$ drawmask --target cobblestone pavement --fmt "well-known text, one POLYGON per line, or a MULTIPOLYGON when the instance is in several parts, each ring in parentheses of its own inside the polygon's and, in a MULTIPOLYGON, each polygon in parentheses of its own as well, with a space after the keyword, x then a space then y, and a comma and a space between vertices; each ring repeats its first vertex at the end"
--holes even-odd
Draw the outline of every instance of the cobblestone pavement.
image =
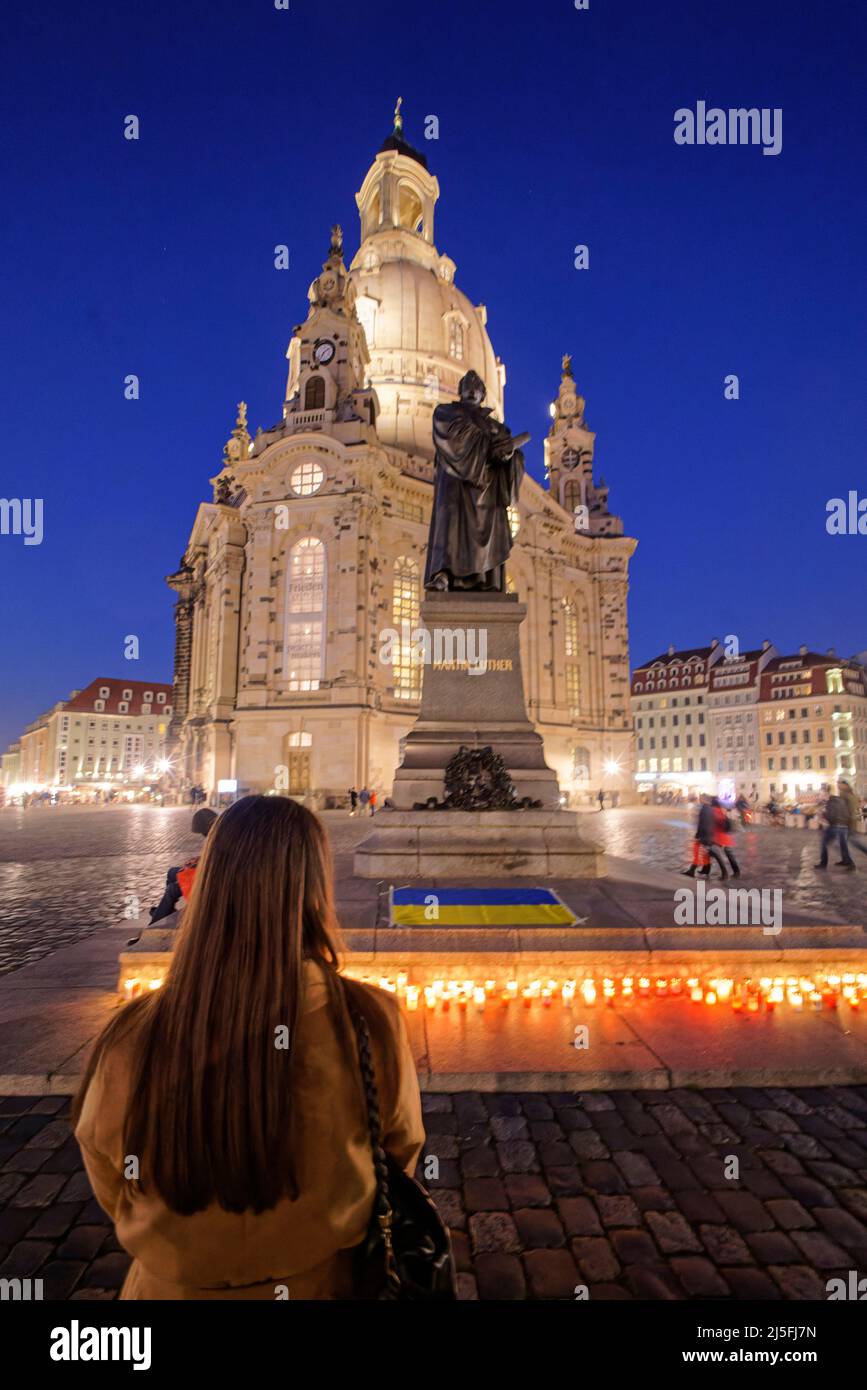
MULTIPOLYGON (((825 872, 814 869, 820 854, 819 831, 759 826, 736 831, 734 850, 743 873, 741 885, 782 890, 784 909, 862 926, 867 918, 867 854, 852 849, 858 872, 850 873, 835 867, 836 853, 831 855, 831 867, 825 872)), ((599 842, 609 854, 676 871, 689 863, 695 815, 686 808, 652 808, 588 814, 581 824, 586 834, 599 842)))
MULTIPOLYGON (((819 857, 819 832, 760 826, 735 833, 735 852, 744 873, 739 885, 782 890, 784 910, 815 915, 817 920, 864 925, 867 920, 867 854, 852 850, 859 872, 852 874, 832 866, 824 873, 813 868, 819 857)), ((690 862, 695 815, 687 809, 655 807, 582 813, 579 824, 582 835, 598 843, 610 855, 635 862, 638 878, 641 865, 676 872, 690 862)), ((336 854, 347 851, 371 829, 369 818, 350 818, 339 813, 328 813, 325 818, 336 854)))
POLYGON ((63 807, 6 808, 0 811, 0 976, 62 948, 125 916, 126 897, 137 896, 143 909, 160 899, 167 869, 201 848, 201 838, 190 833, 191 807, 163 808, 143 805, 99 808, 63 807))
MULTIPOLYGON (((424 1096, 427 1136, 423 1156, 439 1159, 439 1179, 428 1184, 452 1232, 462 1298, 470 1300, 571 1300, 582 1283, 594 1299, 824 1299, 829 1278, 867 1273, 867 1087, 495 1095, 468 1093, 424 1096), (731 1154, 739 1159, 740 1179, 723 1176, 731 1154)), ((115 1298, 129 1264, 105 1216, 93 1198, 68 1126, 65 1097, 0 1099, 0 1277, 42 1277, 45 1298, 82 1300, 115 1298)))
MULTIPOLYGON (((137 895, 143 908, 160 897, 166 869, 201 847, 200 839, 190 834, 191 807, 161 808, 146 805, 102 808, 41 808, 0 810, 0 975, 84 938, 97 928, 123 917, 126 896, 137 895)), ((832 867, 824 875, 812 868, 819 853, 817 832, 760 828, 739 834, 737 848, 744 870, 743 884, 783 889, 788 910, 814 913, 824 920, 863 924, 867 915, 867 857, 854 852, 860 872, 852 875, 832 867)), ((685 812, 653 808, 614 810, 581 817, 582 831, 613 855, 656 867, 677 869, 684 863, 691 821, 685 812)), ((351 873, 351 849, 371 828, 371 819, 334 812, 325 815, 340 873, 351 873)))

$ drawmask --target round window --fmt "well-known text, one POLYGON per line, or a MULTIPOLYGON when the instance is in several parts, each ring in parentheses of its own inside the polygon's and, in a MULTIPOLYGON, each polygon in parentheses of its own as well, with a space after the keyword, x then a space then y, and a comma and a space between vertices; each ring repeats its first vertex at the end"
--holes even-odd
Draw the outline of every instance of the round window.
POLYGON ((300 496, 311 496, 318 492, 324 482, 325 474, 321 466, 315 462, 306 462, 299 465, 293 472, 290 480, 293 491, 300 496))

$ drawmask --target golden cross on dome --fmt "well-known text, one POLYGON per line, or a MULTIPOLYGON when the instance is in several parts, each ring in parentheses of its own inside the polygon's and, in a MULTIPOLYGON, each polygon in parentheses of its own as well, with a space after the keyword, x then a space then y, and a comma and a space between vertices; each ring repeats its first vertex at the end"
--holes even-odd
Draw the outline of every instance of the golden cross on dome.
POLYGON ((571 354, 564 354, 562 360, 562 370, 564 375, 570 377, 572 376, 571 358, 571 354))
POLYGON ((394 132, 397 134, 402 134, 403 126, 403 120, 401 110, 403 98, 399 95, 394 111, 394 132))

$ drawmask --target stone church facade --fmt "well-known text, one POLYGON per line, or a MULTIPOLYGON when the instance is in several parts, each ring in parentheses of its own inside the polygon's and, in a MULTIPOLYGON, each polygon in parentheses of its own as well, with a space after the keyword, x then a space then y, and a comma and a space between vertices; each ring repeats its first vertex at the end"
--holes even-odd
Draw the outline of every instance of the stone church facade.
MULTIPOLYGON (((321 807, 341 801, 352 784, 388 795, 404 739, 418 711, 422 670, 413 645, 397 643, 383 664, 383 632, 418 626, 433 478, 432 411, 439 402, 455 399, 460 378, 473 367, 487 384, 487 403, 502 420, 505 370, 488 337, 485 307, 474 305, 455 283, 455 263, 435 248, 434 213, 440 190, 423 157, 404 140, 399 116, 357 194, 361 242, 347 269, 339 227, 334 229, 327 259, 309 291, 309 313, 292 335, 283 415, 274 427, 250 437, 243 404, 213 485, 213 501, 201 503, 180 568, 167 579, 177 596, 172 735, 180 781, 214 792, 220 779, 237 779, 239 791, 284 790, 321 807)), ((520 637, 527 707, 566 797, 578 805, 603 786, 626 795, 633 782, 627 615, 628 562, 636 544, 608 508, 608 489, 592 475, 595 443, 566 357, 545 449, 547 487, 524 477, 506 583, 529 607, 520 637)))

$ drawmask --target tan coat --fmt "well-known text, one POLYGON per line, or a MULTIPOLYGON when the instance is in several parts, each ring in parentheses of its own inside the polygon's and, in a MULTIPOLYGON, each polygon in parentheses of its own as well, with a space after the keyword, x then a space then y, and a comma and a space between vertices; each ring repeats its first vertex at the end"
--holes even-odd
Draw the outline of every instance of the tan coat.
POLYGON ((861 807, 858 798, 850 786, 849 788, 841 790, 839 794, 846 808, 848 827, 849 831, 854 833, 858 832, 861 820, 861 807))
MULTIPOLYGON (((174 1213, 155 1192, 133 1193, 123 1174, 122 1130, 129 1089, 133 1041, 128 1040, 103 1059, 87 1091, 76 1135, 97 1200, 115 1222, 118 1241, 134 1258, 120 1297, 124 1299, 275 1299, 277 1285, 286 1285, 290 1299, 330 1299, 351 1297, 349 1252, 365 1235, 372 1206, 374 1178, 366 1119, 356 1076, 349 1070, 326 1004, 326 987, 318 966, 307 963, 304 1008, 299 1022, 296 1103, 300 1108, 300 1141, 297 1168, 300 1194, 296 1202, 285 1199, 269 1212, 234 1214, 213 1206, 190 1217, 174 1213)), ((424 1141, 418 1083, 405 1026, 397 1003, 386 996, 399 1062, 398 1095, 380 1095, 385 1149, 411 1173, 424 1141)), ((383 1071, 373 1044, 377 1075, 383 1071)))

